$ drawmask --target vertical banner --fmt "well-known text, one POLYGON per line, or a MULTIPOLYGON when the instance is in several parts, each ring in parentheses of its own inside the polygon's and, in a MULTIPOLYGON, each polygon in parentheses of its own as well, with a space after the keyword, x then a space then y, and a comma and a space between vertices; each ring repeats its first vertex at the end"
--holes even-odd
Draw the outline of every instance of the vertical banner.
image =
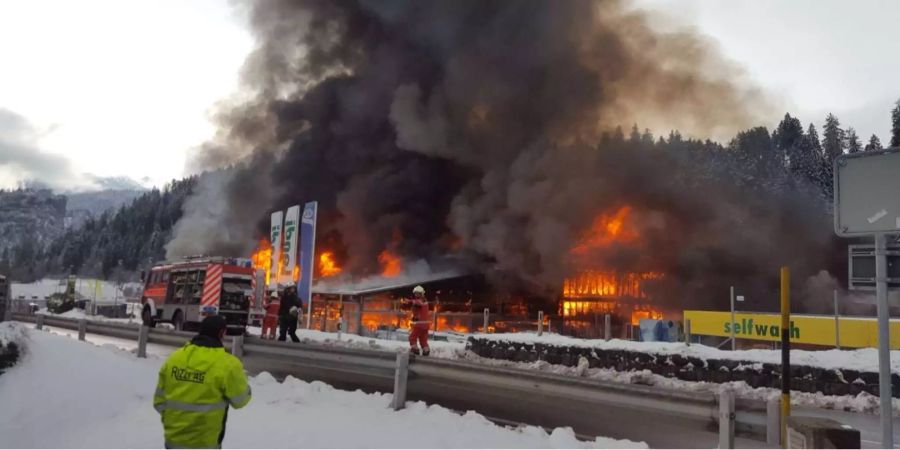
POLYGON ((283 230, 283 242, 282 251, 284 263, 281 273, 280 278, 291 281, 294 280, 293 274, 295 265, 297 264, 297 244, 299 229, 298 229, 300 214, 300 205, 295 205, 288 209, 285 216, 283 230))
POLYGON ((271 214, 270 240, 272 251, 272 260, 270 270, 270 277, 269 286, 271 289, 275 289, 279 281, 279 276, 281 248, 282 227, 283 215, 284 215, 282 211, 278 211, 271 214))
POLYGON ((308 305, 307 318, 307 328, 309 328, 311 323, 311 291, 314 265, 315 243, 317 208, 317 201, 305 203, 301 221, 300 242, 300 260, 301 274, 298 286, 298 294, 301 301, 305 301, 308 305))

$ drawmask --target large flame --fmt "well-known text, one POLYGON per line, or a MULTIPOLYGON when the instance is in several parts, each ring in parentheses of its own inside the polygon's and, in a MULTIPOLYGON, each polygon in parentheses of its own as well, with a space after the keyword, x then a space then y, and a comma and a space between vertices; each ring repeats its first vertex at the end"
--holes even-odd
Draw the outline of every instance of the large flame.
POLYGON ((575 247, 570 250, 574 254, 583 254, 596 249, 600 249, 609 245, 615 242, 630 242, 638 239, 638 234, 634 229, 630 227, 628 222, 632 209, 630 206, 626 205, 619 208, 612 213, 602 213, 597 215, 594 219, 591 226, 583 236, 575 247))
POLYGON ((586 270, 575 275, 564 279, 563 290, 563 295, 568 298, 589 297, 621 297, 646 298, 646 293, 642 290, 642 281, 661 278, 662 274, 650 272, 646 273, 630 273, 618 274, 613 271, 600 271, 586 270))
POLYGON ((563 280, 563 299, 561 312, 564 317, 581 318, 604 314, 625 314, 632 324, 638 324, 641 318, 661 318, 662 314, 650 305, 643 303, 634 304, 635 299, 648 299, 643 285, 645 281, 662 278, 663 274, 655 272, 625 272, 594 265, 591 257, 617 243, 631 243, 639 239, 639 233, 634 229, 630 220, 633 209, 628 204, 614 210, 599 213, 570 252, 579 270, 563 280), (632 301, 623 302, 626 298, 632 301))
POLYGON ((395 254, 389 250, 385 249, 379 255, 378 260, 382 267, 382 275, 386 277, 395 277, 401 274, 402 268, 402 263, 400 258, 395 254))
POLYGON ((392 238, 388 248, 385 249, 379 254, 378 259, 382 269, 382 276, 389 277, 395 277, 401 274, 402 270, 402 259, 397 255, 396 250, 399 246, 402 240, 402 236, 398 228, 394 228, 392 234, 392 238))
POLYGON ((339 274, 342 270, 337 264, 334 257, 334 253, 330 251, 325 251, 320 254, 319 258, 319 262, 320 276, 325 277, 333 276, 339 274))
POLYGON ((252 253, 251 258, 254 269, 261 269, 265 270, 265 280, 267 286, 270 283, 272 255, 272 247, 270 243, 267 239, 261 239, 258 244, 257 249, 252 253))

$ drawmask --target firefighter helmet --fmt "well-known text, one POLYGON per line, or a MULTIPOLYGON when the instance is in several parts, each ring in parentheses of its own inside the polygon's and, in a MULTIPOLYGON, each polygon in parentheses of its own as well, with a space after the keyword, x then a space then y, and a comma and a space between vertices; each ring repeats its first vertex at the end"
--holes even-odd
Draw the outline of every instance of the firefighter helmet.
POLYGON ((420 285, 418 285, 413 288, 413 294, 425 294, 425 289, 420 285))

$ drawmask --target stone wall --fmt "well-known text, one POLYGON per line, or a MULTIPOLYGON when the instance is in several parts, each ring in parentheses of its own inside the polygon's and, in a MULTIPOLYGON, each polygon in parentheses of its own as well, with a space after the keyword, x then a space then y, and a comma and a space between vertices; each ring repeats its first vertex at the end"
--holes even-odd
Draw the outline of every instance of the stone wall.
MULTIPOLYGON (((659 375, 686 381, 722 383, 734 381, 743 381, 753 387, 781 388, 781 364, 774 364, 734 360, 704 359, 679 355, 665 355, 623 350, 603 350, 594 348, 559 346, 543 344, 528 344, 486 339, 468 338, 467 349, 482 357, 521 362, 532 362, 540 360, 553 364, 576 366, 581 357, 587 358, 590 368, 603 368, 621 371, 634 371, 647 370, 659 375)), ((820 392, 826 395, 856 395, 863 391, 878 396, 878 374, 874 372, 862 372, 851 369, 828 369, 792 364, 791 371, 791 390, 814 393, 820 392)), ((900 375, 892 374, 893 398, 900 398, 900 375)))

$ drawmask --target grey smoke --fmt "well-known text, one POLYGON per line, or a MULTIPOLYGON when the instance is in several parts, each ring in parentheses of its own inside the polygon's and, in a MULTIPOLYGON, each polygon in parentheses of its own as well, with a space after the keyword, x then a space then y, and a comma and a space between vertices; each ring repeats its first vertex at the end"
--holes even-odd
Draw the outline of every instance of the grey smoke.
MULTIPOLYGON (((248 170, 246 165, 239 165, 224 169, 201 174, 191 196, 185 202, 183 215, 176 224, 173 230, 173 239, 165 246, 167 258, 203 255, 248 256, 255 243, 253 238, 257 227, 257 221, 265 212, 269 201, 265 195, 270 191, 266 173, 262 171, 258 172, 248 170), (245 201, 235 204, 235 200, 248 196, 260 202, 245 201)), ((260 166, 266 165, 257 161, 260 166)))
POLYGON ((667 151, 603 138, 617 125, 639 124, 699 137, 728 135, 772 117, 772 103, 702 37, 688 31, 665 33, 655 30, 645 12, 632 10, 624 0, 563 2, 470 0, 423 2, 362 0, 339 2, 303 1, 248 2, 244 5, 258 46, 245 63, 243 80, 250 99, 221 109, 219 138, 195 160, 209 168, 246 160, 231 177, 199 191, 189 206, 169 252, 241 250, 266 233, 266 213, 311 200, 320 201, 319 240, 337 252, 347 272, 364 278, 378 272, 377 254, 388 247, 410 260, 432 260, 453 252, 481 271, 496 272, 554 297, 565 275, 580 267, 611 267, 624 271, 657 271, 669 275, 656 288, 656 296, 678 309, 688 304, 699 306, 727 298, 727 286, 740 282, 751 298, 771 298, 771 282, 782 264, 795 266, 800 280, 817 273, 832 254, 829 220, 820 200, 803 187, 775 192, 741 189, 732 177, 735 172, 722 158, 667 151), (597 214, 625 205, 634 206, 633 224, 644 239, 572 258, 569 252, 597 214), (201 236, 213 226, 226 231, 210 243, 201 236))

